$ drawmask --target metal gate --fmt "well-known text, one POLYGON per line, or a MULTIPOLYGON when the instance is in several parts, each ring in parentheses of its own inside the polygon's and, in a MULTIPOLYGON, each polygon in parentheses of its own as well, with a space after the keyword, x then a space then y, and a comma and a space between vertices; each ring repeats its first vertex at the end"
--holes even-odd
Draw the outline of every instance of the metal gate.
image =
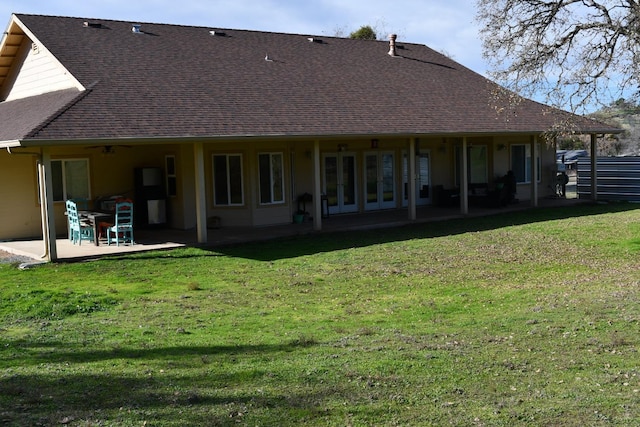
MULTIPOLYGON (((597 194, 599 200, 626 201, 640 201, 640 157, 597 157, 597 194)), ((585 199, 591 199, 591 157, 580 157, 577 163, 577 188, 578 198, 585 199)))

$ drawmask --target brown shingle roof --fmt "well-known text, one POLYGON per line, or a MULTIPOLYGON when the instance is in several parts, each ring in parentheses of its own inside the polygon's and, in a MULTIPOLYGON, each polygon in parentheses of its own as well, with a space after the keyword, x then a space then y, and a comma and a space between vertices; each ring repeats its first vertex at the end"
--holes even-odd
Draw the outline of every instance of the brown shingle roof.
MULTIPOLYGON (((399 57, 390 57, 388 42, 321 37, 322 43, 310 42, 308 36, 223 29, 224 36, 210 35, 210 28, 155 24, 141 24, 142 35, 133 33, 129 22, 98 20, 102 28, 82 25, 87 19, 28 15, 16 16, 85 87, 92 85, 93 89, 58 116, 25 137, 39 139, 142 138, 165 137, 225 137, 263 135, 301 136, 467 134, 546 131, 567 114, 528 100, 522 101, 514 112, 497 115, 491 95, 497 87, 485 78, 423 45, 400 43, 399 57)), ((573 115, 575 125, 582 131, 604 132, 615 128, 573 115)), ((10 107, 11 101, 0 113, 3 122, 10 107)))
POLYGON ((67 89, 48 93, 32 97, 5 102, 0 103, 0 115, 2 122, 2 126, 0 126, 0 141, 15 141, 28 138, 52 121, 75 101, 85 94, 75 89, 67 89))

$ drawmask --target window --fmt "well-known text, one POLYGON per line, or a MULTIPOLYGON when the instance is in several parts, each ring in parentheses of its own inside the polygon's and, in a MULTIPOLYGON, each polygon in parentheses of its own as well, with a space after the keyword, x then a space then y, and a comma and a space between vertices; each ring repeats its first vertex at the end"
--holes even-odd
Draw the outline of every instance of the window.
MULTIPOLYGON (((467 173, 468 183, 479 184, 488 182, 488 170, 487 147, 484 145, 472 145, 467 147, 467 173)), ((460 180, 460 166, 462 163, 461 153, 462 153, 461 147, 456 147, 455 156, 456 154, 456 185, 459 186, 460 180)))
POLYGON ((283 161, 283 157, 282 153, 264 153, 258 155, 259 165, 259 177, 260 199, 260 204, 272 204, 284 202, 284 184, 283 161))
POLYGON ((488 183, 488 171, 487 148, 486 146, 474 146, 469 147, 468 160, 468 175, 470 183, 488 183))
POLYGON ((175 155, 166 155, 165 158, 165 171, 167 194, 168 196, 173 197, 177 195, 177 183, 175 161, 175 155))
POLYGON ((89 164, 88 159, 75 159, 71 160, 51 160, 51 166, 52 174, 51 179, 53 190, 53 197, 54 201, 64 201, 70 199, 84 199, 88 200, 91 198, 89 188, 89 164))
MULTIPOLYGON (((511 168, 516 178, 516 183, 530 183, 532 175, 531 170, 531 144, 515 144, 511 146, 511 168)), ((540 178, 540 156, 536 159, 538 182, 540 178)), ((538 144, 537 148, 539 153, 540 148, 538 144)))
POLYGON ((244 204, 242 173, 242 154, 217 154, 213 156, 214 199, 215 206, 238 206, 244 204))

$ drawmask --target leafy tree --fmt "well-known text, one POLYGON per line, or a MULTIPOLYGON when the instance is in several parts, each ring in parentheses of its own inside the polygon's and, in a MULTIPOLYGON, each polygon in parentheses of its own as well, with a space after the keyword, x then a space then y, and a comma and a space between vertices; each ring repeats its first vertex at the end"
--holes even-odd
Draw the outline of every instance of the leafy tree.
POLYGON ((632 90, 634 98, 640 95, 640 0, 477 0, 477 19, 482 26, 481 35, 484 56, 488 60, 493 78, 518 93, 527 96, 538 94, 546 94, 546 102, 570 108, 574 111, 610 101, 603 96, 622 96, 632 90))
POLYGON ((371 40, 377 40, 377 35, 373 28, 369 24, 361 27, 357 30, 351 33, 349 37, 352 39, 371 40))
POLYGON ((623 132, 614 136, 608 136, 600 143, 604 154, 609 155, 640 155, 640 105, 630 100, 620 98, 609 105, 589 115, 591 117, 602 122, 621 128, 623 132))
POLYGON ((587 148, 589 144, 585 141, 578 137, 572 137, 568 138, 562 138, 558 140, 557 148, 564 150, 578 150, 587 148))

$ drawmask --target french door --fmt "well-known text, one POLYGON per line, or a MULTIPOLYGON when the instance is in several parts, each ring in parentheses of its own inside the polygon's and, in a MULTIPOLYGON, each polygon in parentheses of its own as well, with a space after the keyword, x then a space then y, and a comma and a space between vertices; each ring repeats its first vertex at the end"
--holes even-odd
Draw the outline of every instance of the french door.
POLYGON ((364 166, 365 184, 365 210, 371 210, 393 208, 396 206, 395 173, 395 157, 393 152, 367 152, 364 157, 365 167, 364 166))
MULTIPOLYGON (((420 150, 415 159, 416 187, 416 192, 415 197, 416 201, 416 205, 426 205, 431 203, 430 172, 430 154, 428 150, 420 150)), ((409 179, 408 154, 405 150, 403 153, 403 206, 408 206, 409 179)))
POLYGON ((352 153, 341 152, 339 153, 327 153, 323 155, 323 167, 324 171, 323 184, 324 190, 328 200, 328 208, 330 214, 354 212, 358 211, 357 199, 356 156, 352 153))

